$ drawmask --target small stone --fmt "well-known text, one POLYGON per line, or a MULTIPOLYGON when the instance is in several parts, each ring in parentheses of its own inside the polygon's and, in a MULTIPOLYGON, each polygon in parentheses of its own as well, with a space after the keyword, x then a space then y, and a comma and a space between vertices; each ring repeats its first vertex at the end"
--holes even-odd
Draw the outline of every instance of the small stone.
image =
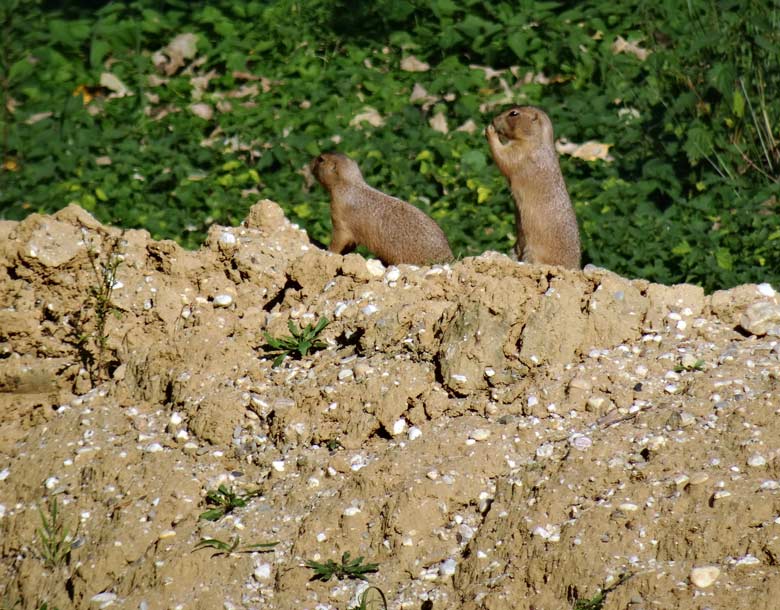
POLYGON ((740 321, 740 326, 752 334, 758 336, 768 335, 773 336, 780 337, 780 305, 775 303, 762 301, 755 303, 747 308, 740 321))
POLYGON ((220 243, 226 245, 235 245, 237 241, 236 236, 232 233, 227 231, 223 231, 220 235, 219 240, 220 243))
POLYGON ((214 297, 213 301, 214 307, 226 307, 230 306, 233 302, 233 297, 228 294, 219 294, 214 297))
POLYGON ((3 480, 7 479, 10 474, 10 469, 6 468, 4 468, 0 473, 0 481, 5 481, 3 480))
POLYGON ((166 530, 162 532, 158 535, 159 540, 163 540, 175 537, 177 533, 173 530, 166 530))
POLYGON ((734 565, 740 567, 749 566, 754 566, 759 564, 762 562, 757 558, 750 554, 744 556, 737 559, 734 565))
POLYGON ((588 437, 584 435, 579 434, 575 434, 570 437, 569 441, 572 446, 578 450, 583 451, 588 449, 593 445, 592 440, 588 437))
POLYGON ((697 368, 698 360, 693 354, 687 353, 682 356, 681 360, 681 364, 684 368, 689 369, 697 368))
POLYGON ((465 375, 459 374, 451 374, 450 377, 452 380, 458 383, 465 383, 467 382, 467 378, 465 375))
POLYGON ((408 439, 411 441, 416 440, 416 439, 421 437, 422 436, 422 432, 418 427, 414 426, 413 426, 409 428, 408 433, 408 439))
POLYGON ((762 490, 772 491, 780 489, 780 482, 773 480, 767 480, 762 483, 760 487, 761 491, 762 490))
POLYGON ((451 576, 455 574, 457 566, 456 560, 450 558, 442 562, 439 567, 439 574, 442 576, 451 576))
POLYGON ((272 566, 268 563, 262 563, 257 566, 253 572, 254 579, 258 581, 262 581, 270 579, 272 572, 272 566))
POLYGON ((56 486, 59 482, 58 478, 54 476, 53 476, 46 479, 44 484, 47 489, 51 490, 56 487, 56 486))
POLYGON ((766 459, 760 454, 756 453, 749 456, 747 460, 747 464, 752 467, 764 467, 767 463, 766 459))
POLYGON ((338 375, 338 379, 341 381, 348 380, 346 379, 351 379, 354 375, 353 370, 351 369, 343 369, 339 371, 338 375))
POLYGON ((400 270, 394 266, 390 266, 385 274, 385 279, 389 282, 396 282, 400 277, 400 270))
POLYGON ((283 472, 285 469, 285 461, 283 460, 276 460, 271 462, 272 467, 275 471, 279 472, 283 472))
POLYGON ((618 506, 618 509, 624 512, 635 512, 639 509, 638 505, 637 505, 633 503, 623 503, 618 506))
POLYGON ((485 429, 476 429, 470 432, 469 437, 470 438, 476 441, 481 441, 485 440, 490 437, 492 431, 485 429))
POLYGON ((99 605, 100 608, 105 608, 113 604, 117 600, 117 595, 113 593, 107 592, 102 592, 93 596, 90 600, 90 602, 99 605))
POLYGON ((344 516, 350 517, 355 516, 362 512, 360 508, 355 506, 351 506, 346 508, 343 512, 344 516))
POLYGON ((579 389, 585 391, 590 391, 592 388, 592 383, 588 380, 582 377, 574 377, 569 384, 569 389, 579 389))
POLYGON ((366 267, 370 274, 377 277, 383 276, 385 272, 385 268, 381 261, 377 259, 370 259, 366 261, 366 267))
POLYGON ((393 436, 397 436, 405 432, 407 428, 407 423, 404 418, 400 418, 393 423, 391 433, 393 436))
POLYGON ((364 306, 361 310, 362 313, 367 316, 371 315, 377 312, 379 309, 376 305, 372 304, 367 304, 369 305, 364 306))
POLYGON ((697 587, 702 588, 706 588, 712 585, 716 581, 720 574, 720 569, 716 566, 707 566, 703 567, 692 568, 689 579, 697 587))
POLYGON ((690 478, 690 485, 700 485, 706 483, 710 478, 707 473, 700 472, 698 473, 694 473, 690 478))
POLYGON ((551 443, 545 443, 538 447, 536 451, 536 456, 539 458, 548 458, 552 456, 554 447, 551 443))
POLYGON ((161 452, 164 450, 161 444, 156 442, 155 443, 151 443, 144 447, 144 451, 150 453, 154 453, 161 452))
POLYGON ((768 283, 762 283, 757 286, 757 290, 761 295, 769 298, 773 298, 776 293, 772 286, 768 283))
POLYGON ((169 420, 172 425, 177 426, 182 423, 183 419, 180 413, 174 411, 171 415, 169 420))

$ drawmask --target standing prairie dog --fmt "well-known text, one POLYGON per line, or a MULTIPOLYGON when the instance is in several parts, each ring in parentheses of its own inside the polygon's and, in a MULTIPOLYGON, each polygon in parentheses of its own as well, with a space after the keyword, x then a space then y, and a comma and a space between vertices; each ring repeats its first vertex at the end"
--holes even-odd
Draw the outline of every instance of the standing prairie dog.
POLYGON ((374 189, 366 183, 356 162, 345 155, 337 153, 324 153, 315 158, 311 165, 312 173, 331 195, 330 206, 333 230, 329 251, 341 254, 352 251, 358 245, 364 246, 388 265, 403 263, 419 265, 427 265, 451 261, 453 256, 446 237, 434 220, 412 205, 374 189))
POLYGON ((508 179, 516 207, 517 242, 515 248, 518 258, 524 262, 562 266, 574 269, 580 269, 580 240, 577 222, 560 168, 554 143, 552 123, 545 112, 533 106, 515 106, 495 117, 486 130, 486 137, 494 160, 502 173, 508 179))

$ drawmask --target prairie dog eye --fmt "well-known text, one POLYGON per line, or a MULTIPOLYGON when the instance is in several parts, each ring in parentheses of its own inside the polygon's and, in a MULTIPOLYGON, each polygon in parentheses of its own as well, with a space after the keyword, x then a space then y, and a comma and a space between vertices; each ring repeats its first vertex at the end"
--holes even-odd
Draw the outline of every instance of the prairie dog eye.
POLYGON ((510 117, 514 117, 519 116, 520 113, 516 110, 512 110, 508 113, 510 117))

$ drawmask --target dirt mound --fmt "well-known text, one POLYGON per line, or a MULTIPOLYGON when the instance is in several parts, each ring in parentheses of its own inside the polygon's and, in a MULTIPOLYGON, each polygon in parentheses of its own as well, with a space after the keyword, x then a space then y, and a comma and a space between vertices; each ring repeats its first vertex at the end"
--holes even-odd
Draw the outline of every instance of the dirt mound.
POLYGON ((314 581, 305 561, 339 560, 344 552, 380 565, 369 581, 385 591, 391 608, 562 609, 606 591, 605 608, 769 608, 780 595, 780 298, 770 285, 748 285, 706 296, 695 285, 661 286, 592 268, 579 272, 519 264, 496 252, 432 268, 385 267, 355 254, 342 257, 320 250, 268 200, 255 205, 241 227, 213 227, 202 250, 189 252, 168 241, 153 241, 147 233, 102 226, 80 208, 0 224, 0 546, 0 595, 7 607, 47 608, 350 608, 366 584, 355 580, 314 581), (274 368, 263 344, 323 317, 331 321, 321 335, 328 348, 274 368), (198 518, 208 507, 205 494, 220 487, 249 495, 245 504, 214 522, 198 518), (215 549, 193 550, 203 537, 244 545, 278 542, 270 551, 214 555, 215 549), (44 532, 54 501, 70 535, 44 532))

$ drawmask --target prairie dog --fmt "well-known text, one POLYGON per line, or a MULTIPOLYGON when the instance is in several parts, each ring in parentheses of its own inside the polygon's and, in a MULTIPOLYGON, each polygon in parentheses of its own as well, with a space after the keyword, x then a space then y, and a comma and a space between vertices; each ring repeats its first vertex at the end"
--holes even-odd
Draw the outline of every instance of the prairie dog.
POLYGON ((311 163, 312 172, 321 184, 329 191, 331 198, 330 208, 333 230, 329 251, 341 254, 352 251, 357 245, 362 245, 388 265, 403 263, 419 265, 427 265, 451 261, 453 256, 446 237, 435 221, 413 205, 374 189, 366 183, 356 162, 341 153, 324 153, 315 158, 311 163))
POLYGON ((518 258, 524 262, 562 266, 574 269, 580 269, 580 242, 578 226, 561 171, 554 143, 552 123, 545 112, 533 106, 516 106, 496 116, 486 130, 486 137, 494 160, 502 173, 508 179, 516 207, 517 242, 515 248, 518 258))

